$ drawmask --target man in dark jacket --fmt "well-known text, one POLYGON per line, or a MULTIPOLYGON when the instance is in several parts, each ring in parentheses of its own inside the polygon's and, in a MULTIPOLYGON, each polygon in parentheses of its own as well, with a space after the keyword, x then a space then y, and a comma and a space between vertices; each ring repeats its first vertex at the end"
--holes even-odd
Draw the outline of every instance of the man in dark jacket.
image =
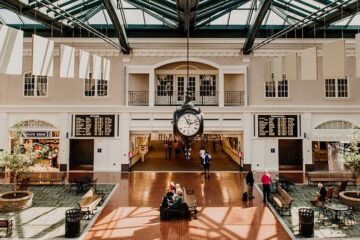
POLYGON ((254 172, 250 170, 249 171, 246 176, 246 181, 248 192, 248 199, 252 199, 254 198, 253 193, 254 176, 255 170, 254 172))

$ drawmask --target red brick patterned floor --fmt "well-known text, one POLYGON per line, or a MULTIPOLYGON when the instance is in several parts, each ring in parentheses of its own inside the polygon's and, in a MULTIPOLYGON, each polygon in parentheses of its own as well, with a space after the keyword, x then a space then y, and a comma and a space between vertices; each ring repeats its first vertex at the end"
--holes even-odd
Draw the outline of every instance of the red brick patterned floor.
POLYGON ((240 173, 227 173, 223 172, 211 173, 210 179, 206 181, 201 173, 171 173, 140 172, 136 173, 121 173, 116 174, 102 173, 95 173, 93 177, 98 177, 100 182, 111 182, 120 184, 117 189, 84 239, 137 239, 141 240, 170 239, 214 239, 218 240, 223 239, 275 239, 284 240, 291 239, 279 222, 267 207, 263 205, 262 200, 258 192, 254 189, 255 200, 246 204, 241 201, 241 196, 246 187, 243 179, 244 175, 240 173), (195 191, 199 213, 197 219, 189 221, 184 220, 160 221, 158 209, 167 184, 170 180, 195 191))

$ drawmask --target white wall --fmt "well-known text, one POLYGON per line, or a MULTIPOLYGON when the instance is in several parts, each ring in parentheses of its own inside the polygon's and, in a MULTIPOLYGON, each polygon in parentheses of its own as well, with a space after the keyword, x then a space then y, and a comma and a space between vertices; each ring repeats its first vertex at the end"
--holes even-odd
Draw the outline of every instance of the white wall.
POLYGON ((253 139, 252 142, 252 151, 251 149, 252 157, 252 168, 256 170, 257 171, 262 171, 266 169, 270 171, 277 171, 279 167, 278 152, 278 139, 253 139), (276 150, 275 151, 274 153, 270 153, 272 148, 276 150))
POLYGON ((120 145, 121 147, 122 141, 119 139, 106 139, 96 138, 94 142, 94 171, 113 172, 120 172, 121 168, 121 150, 120 145), (98 149, 102 149, 100 153, 99 154, 98 149))

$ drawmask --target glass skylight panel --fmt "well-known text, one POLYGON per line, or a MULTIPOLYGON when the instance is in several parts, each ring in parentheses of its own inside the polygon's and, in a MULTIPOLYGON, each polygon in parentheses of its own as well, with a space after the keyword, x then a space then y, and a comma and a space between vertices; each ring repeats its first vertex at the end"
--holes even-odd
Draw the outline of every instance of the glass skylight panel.
POLYGON ((238 9, 250 9, 252 5, 252 1, 250 1, 240 6, 238 9))
POLYGON ((216 19, 209 24, 211 25, 227 25, 228 20, 229 16, 229 13, 226 14, 216 19))
POLYGON ((0 14, 2 18, 3 20, 4 18, 5 23, 8 24, 22 24, 22 22, 21 20, 16 13, 10 11, 5 9, 0 9, 0 14))
POLYGON ((246 10, 233 10, 231 13, 229 23, 229 25, 246 25, 247 23, 247 19, 250 11, 246 10))
POLYGON ((123 0, 121 0, 122 6, 124 9, 131 8, 135 9, 136 7, 123 0))
POLYGON ((163 23, 159 20, 153 17, 146 13, 145 14, 145 20, 146 24, 162 25, 163 23))
POLYGON ((350 25, 355 26, 360 26, 360 14, 357 14, 350 23, 350 25))
POLYGON ((136 9, 125 9, 124 12, 127 24, 145 24, 142 10, 136 9))
POLYGON ((88 20, 88 23, 91 24, 107 24, 108 22, 106 20, 102 11, 99 11, 98 13, 93 16, 93 17, 88 20))
MULTIPOLYGON (((283 25, 285 21, 279 16, 272 11, 271 11, 266 23, 266 25, 283 25)), ((266 18, 263 20, 266 21, 266 18)), ((264 24, 264 23, 265 22, 261 23, 264 24)))

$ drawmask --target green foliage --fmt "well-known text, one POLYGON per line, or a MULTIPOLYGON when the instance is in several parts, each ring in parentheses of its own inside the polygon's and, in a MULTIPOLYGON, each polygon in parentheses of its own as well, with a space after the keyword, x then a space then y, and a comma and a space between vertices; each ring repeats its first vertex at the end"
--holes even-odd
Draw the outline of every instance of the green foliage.
POLYGON ((357 188, 359 191, 360 175, 360 150, 359 146, 360 142, 360 138, 356 131, 355 131, 349 145, 345 150, 345 153, 343 159, 344 164, 354 173, 357 178, 357 188))
MULTIPOLYGON (((21 124, 17 124, 15 134, 12 138, 13 148, 12 152, 5 152, 0 155, 0 167, 7 169, 14 174, 14 182, 16 183, 17 178, 19 174, 23 172, 28 171, 30 167, 34 165, 36 161, 35 156, 36 153, 33 151, 33 147, 24 148, 23 139, 23 127, 21 124)), ((15 191, 15 184, 14 188, 15 191)))

